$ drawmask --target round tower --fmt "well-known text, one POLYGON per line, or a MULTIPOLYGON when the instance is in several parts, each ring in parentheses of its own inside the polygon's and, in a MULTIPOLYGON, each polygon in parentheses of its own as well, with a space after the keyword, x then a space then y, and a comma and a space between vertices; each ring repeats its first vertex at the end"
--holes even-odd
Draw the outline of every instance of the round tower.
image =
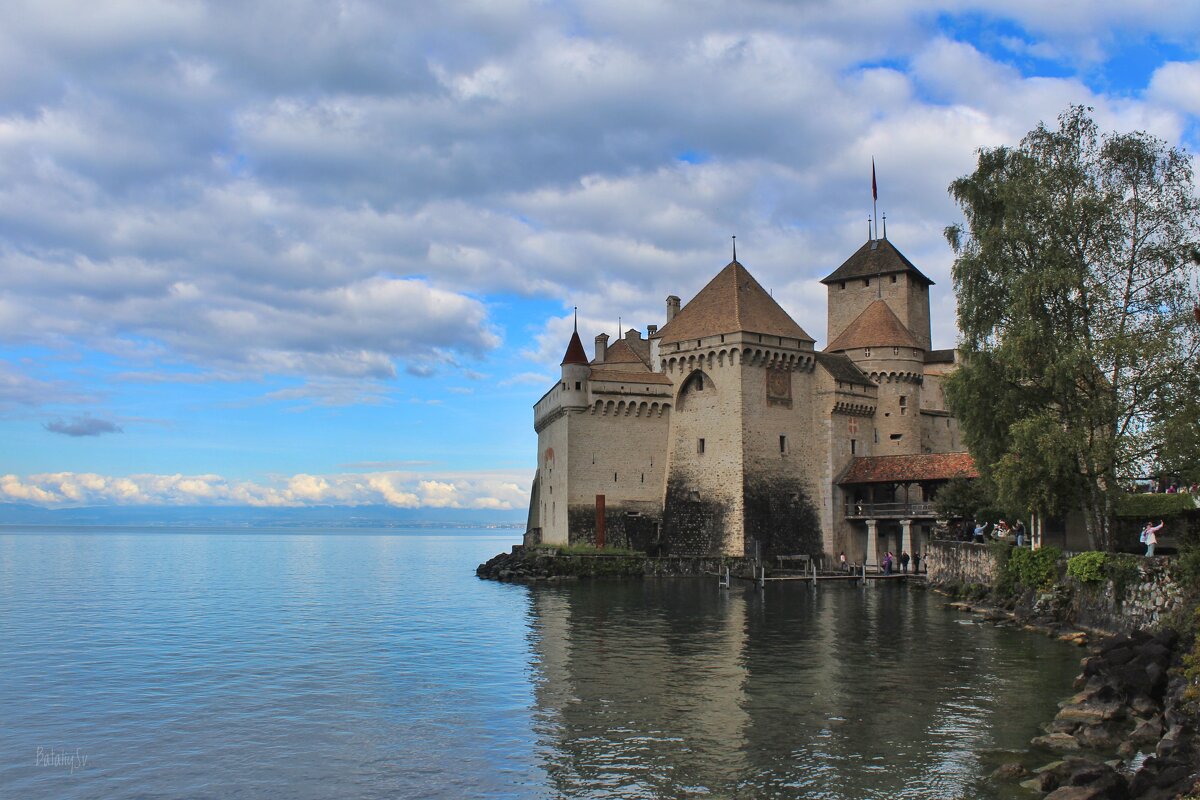
POLYGON ((577 330, 573 333, 561 363, 560 404, 565 407, 583 408, 587 406, 587 381, 590 375, 590 366, 577 330))

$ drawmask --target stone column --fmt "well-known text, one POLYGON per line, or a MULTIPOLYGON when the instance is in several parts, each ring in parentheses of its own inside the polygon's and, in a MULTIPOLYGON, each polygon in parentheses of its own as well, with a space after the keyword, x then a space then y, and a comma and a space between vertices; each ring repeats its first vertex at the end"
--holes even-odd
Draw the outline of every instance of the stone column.
POLYGON ((877 520, 873 519, 866 519, 867 531, 867 544, 865 558, 865 564, 870 567, 878 567, 877 550, 877 520))
POLYGON ((912 524, 914 522, 910 519, 900 519, 901 531, 901 543, 900 548, 901 552, 908 552, 911 558, 912 550, 912 524))

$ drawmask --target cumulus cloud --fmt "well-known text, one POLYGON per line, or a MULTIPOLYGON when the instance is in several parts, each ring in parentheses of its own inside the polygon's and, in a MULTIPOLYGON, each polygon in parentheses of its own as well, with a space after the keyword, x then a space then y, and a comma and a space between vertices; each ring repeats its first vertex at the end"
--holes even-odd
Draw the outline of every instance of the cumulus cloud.
POLYGON ((92 473, 59 472, 21 476, 10 474, 0 476, 0 501, 23 502, 49 507, 100 505, 178 506, 189 505, 278 507, 387 505, 402 508, 519 509, 527 503, 530 486, 526 477, 506 472, 442 473, 432 474, 394 470, 323 475, 297 474, 261 482, 228 479, 216 474, 137 474, 125 476, 109 476, 92 473))
MULTIPOLYGON (((80 346, 131 362, 125 375, 158 380, 146 364, 173 363, 176 381, 234 380, 265 375, 299 377, 303 385, 271 394, 268 400, 330 405, 386 402, 392 379, 467 370, 496 351, 507 336, 494 317, 498 297, 535 296, 580 306, 591 336, 621 315, 638 327, 662 319, 661 297, 692 294, 725 263, 729 234, 738 234, 744 261, 813 335, 822 339, 825 313, 819 280, 865 239, 870 157, 877 156, 892 238, 935 282, 933 304, 949 311, 949 252, 939 232, 957 217, 945 186, 971 166, 975 147, 1010 142, 1072 101, 1092 104, 1105 127, 1144 128, 1175 142, 1198 113, 1194 62, 1164 65, 1143 97, 1109 96, 1089 88, 1087 75, 1124 36, 1189 43, 1200 28, 1195 4, 1093 0, 866 4, 747 2, 732 5, 626 2, 431 4, 257 2, 232 15, 214 3, 83 4, 63 0, 10 7, 0 34, 0 66, 23 77, 0 90, 0 341, 69 351, 80 346), (959 36, 952 22, 965 19, 1004 29, 999 55, 959 36), (1002 53, 1052 60, 1067 67, 1065 78, 1028 76, 1002 53)), ((562 357, 562 317, 554 317, 519 343, 545 367, 562 357)), ((945 346, 954 339, 950 320, 939 316, 934 339, 945 346)))
POLYGON ((123 433, 122 427, 113 422, 88 416, 74 418, 69 421, 58 419, 45 423, 43 427, 49 432, 61 434, 71 437, 94 437, 109 433, 123 433))

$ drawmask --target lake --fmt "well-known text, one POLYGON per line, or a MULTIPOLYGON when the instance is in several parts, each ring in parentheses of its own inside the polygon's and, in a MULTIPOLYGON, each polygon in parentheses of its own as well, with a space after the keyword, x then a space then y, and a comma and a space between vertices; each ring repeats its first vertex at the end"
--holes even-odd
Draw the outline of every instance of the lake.
POLYGON ((520 539, 516 531, 462 530, 32 529, 0 528, 0 796, 18 798, 170 798, 625 797, 1000 798, 985 776, 1051 719, 1077 671, 1081 651, 1032 633, 983 625, 943 607, 944 598, 905 586, 795 585, 717 587, 716 580, 672 579, 530 588, 477 580, 473 567, 520 539))

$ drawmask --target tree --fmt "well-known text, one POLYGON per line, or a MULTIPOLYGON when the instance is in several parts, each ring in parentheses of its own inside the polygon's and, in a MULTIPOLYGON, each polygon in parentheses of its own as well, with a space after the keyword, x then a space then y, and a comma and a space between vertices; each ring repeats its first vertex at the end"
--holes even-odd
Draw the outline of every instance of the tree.
POLYGON ((1193 311, 1191 253, 1196 246, 1200 206, 1195 196, 1189 156, 1142 132, 1101 135, 1088 110, 1075 105, 1060 115, 1057 130, 1040 124, 1016 146, 980 150, 975 171, 953 182, 949 191, 964 213, 966 224, 947 227, 946 235, 956 255, 953 271, 964 365, 947 382, 948 399, 963 425, 966 442, 981 471, 995 482, 1001 504, 1053 515, 1081 507, 1094 548, 1112 550, 1114 502, 1121 487, 1153 470, 1172 428, 1189 422, 1179 412, 1198 368, 1198 324, 1193 311))

